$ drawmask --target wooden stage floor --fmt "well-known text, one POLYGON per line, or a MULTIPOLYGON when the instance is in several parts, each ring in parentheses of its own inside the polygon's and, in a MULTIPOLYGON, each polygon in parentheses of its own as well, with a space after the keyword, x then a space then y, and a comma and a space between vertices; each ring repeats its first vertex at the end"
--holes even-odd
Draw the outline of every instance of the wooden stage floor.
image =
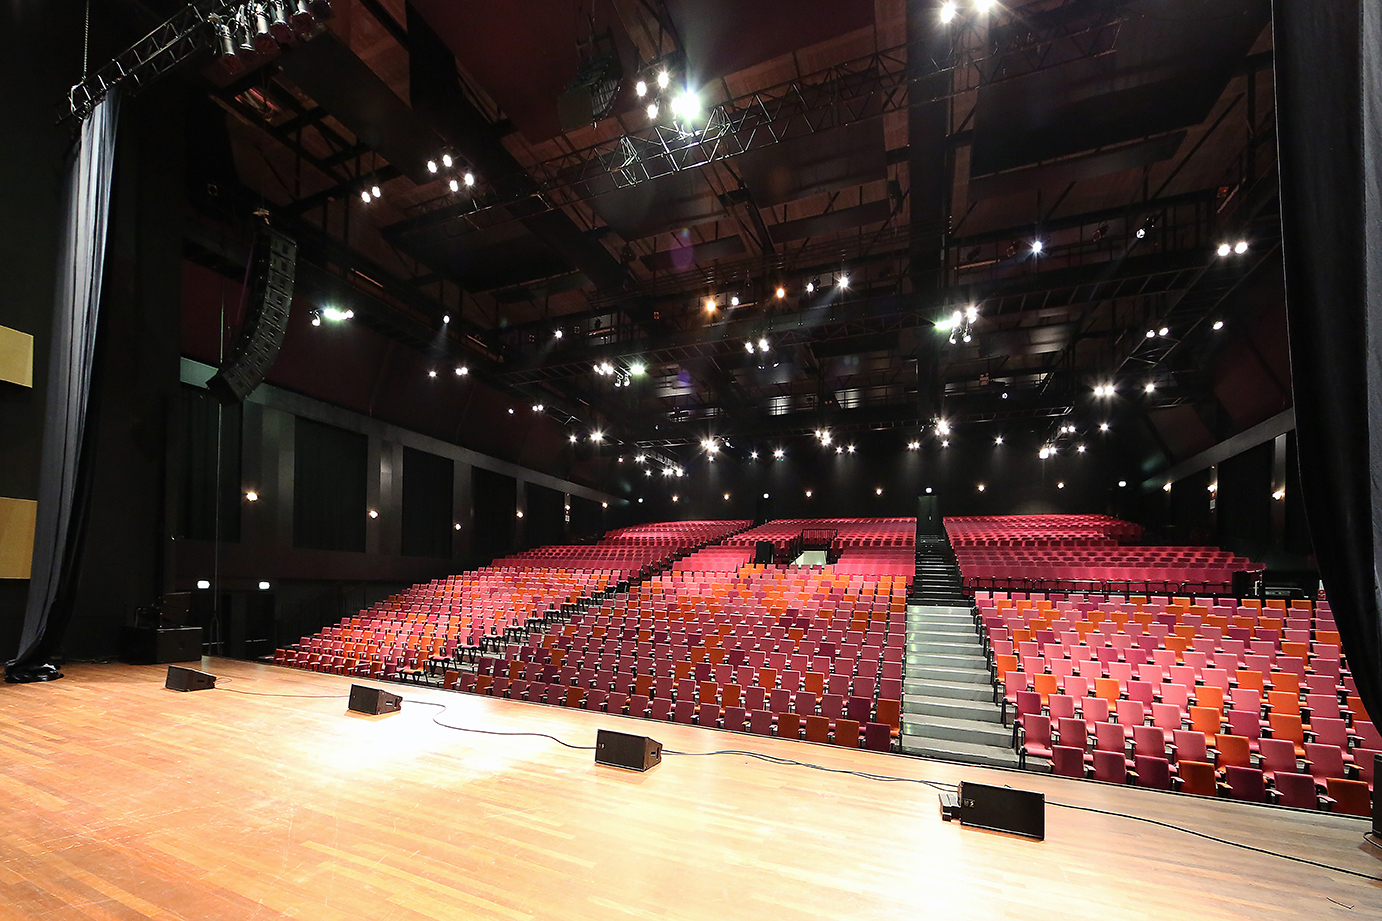
MULTIPOLYGON (((507 738, 452 731, 434 724, 435 707, 405 703, 403 712, 380 718, 346 713, 347 678, 213 659, 204 667, 229 679, 216 690, 181 694, 163 689, 164 667, 76 666, 53 685, 0 686, 0 919, 424 919, 815 918, 1309 919, 1382 917, 1382 883, 1253 853, 1143 823, 1047 806, 1047 840, 1040 843, 941 822, 935 789, 912 783, 887 783, 733 756, 670 756, 646 775, 594 765, 593 755, 538 738, 507 738)), ((650 734, 671 748, 694 752, 733 747, 843 768, 948 782, 969 779, 1044 791, 1050 800, 1140 814, 1382 878, 1382 852, 1363 841, 1366 820, 1214 801, 726 733, 390 684, 406 697, 446 703, 446 722, 496 731, 540 731, 591 746, 597 726, 650 734)))

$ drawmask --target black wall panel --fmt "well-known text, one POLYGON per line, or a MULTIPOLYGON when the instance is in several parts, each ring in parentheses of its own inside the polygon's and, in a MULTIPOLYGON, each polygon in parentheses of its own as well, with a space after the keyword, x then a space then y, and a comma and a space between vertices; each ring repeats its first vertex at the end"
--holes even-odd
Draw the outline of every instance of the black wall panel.
POLYGON ((477 467, 472 467, 472 490, 474 515, 473 553, 477 565, 483 565, 494 559, 511 553, 514 548, 517 501, 517 483, 514 478, 477 467))
POLYGON ((528 482, 526 486, 526 500, 524 542, 528 548, 564 542, 565 529, 564 493, 528 482))
POLYGON ((294 426, 295 442, 293 541, 298 548, 364 552, 366 542, 368 441, 366 436, 298 417, 294 426))
POLYGON ((402 525, 401 549, 404 555, 444 558, 450 557, 453 535, 454 464, 452 460, 419 450, 403 447, 402 525))
POLYGON ((233 543, 240 541, 242 409, 240 405, 222 406, 208 391, 183 386, 179 392, 178 405, 182 447, 182 477, 178 523, 178 537, 195 540, 216 540, 233 543))

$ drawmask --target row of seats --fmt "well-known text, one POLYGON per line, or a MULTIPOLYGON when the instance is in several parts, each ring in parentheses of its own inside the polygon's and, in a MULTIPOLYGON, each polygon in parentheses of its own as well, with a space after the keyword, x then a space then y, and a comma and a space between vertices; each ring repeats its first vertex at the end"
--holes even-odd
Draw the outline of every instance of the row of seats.
POLYGON ((943 523, 953 548, 981 546, 995 547, 1012 546, 1044 546, 1054 544, 1068 544, 1074 546, 1108 545, 1141 540, 1143 528, 1133 523, 1102 515, 1021 515, 1017 516, 969 516, 947 517, 943 523))
POLYGON ((894 547, 911 548, 915 546, 916 518, 835 518, 831 519, 803 518, 773 520, 733 536, 721 542, 726 546, 753 547, 759 542, 771 542, 777 552, 782 552, 805 531, 834 532, 830 549, 894 547))

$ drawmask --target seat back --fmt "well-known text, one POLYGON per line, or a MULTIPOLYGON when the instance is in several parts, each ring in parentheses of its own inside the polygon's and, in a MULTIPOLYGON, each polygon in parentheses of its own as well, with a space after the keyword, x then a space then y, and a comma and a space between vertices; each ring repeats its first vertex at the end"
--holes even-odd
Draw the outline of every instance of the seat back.
POLYGON ((1328 778, 1326 789, 1327 795, 1334 800, 1332 808, 1334 812, 1365 817, 1370 817, 1372 807, 1369 787, 1366 782, 1337 778, 1328 778))
POLYGON ((1207 761, 1207 746, 1204 734, 1193 730, 1174 730, 1173 735, 1173 742, 1176 752, 1176 760, 1178 764, 1185 761, 1198 762, 1207 761))
POLYGON ((1222 769, 1230 766, 1251 767, 1251 752, 1248 738, 1241 736, 1229 734, 1219 734, 1216 741, 1216 748, 1218 749, 1217 766, 1222 769))
POLYGON ((1217 793, 1215 769, 1213 765, 1202 761, 1195 761, 1179 760, 1178 765, 1178 773, 1182 783, 1181 791, 1189 794, 1214 797, 1217 793))
POLYGON ((1139 786, 1155 789, 1167 790, 1171 789, 1171 779, 1169 763, 1164 757, 1160 757, 1138 754, 1135 758, 1135 769, 1139 786))
MULTIPOLYGON (((1052 748, 1052 772, 1057 775, 1076 778, 1084 778, 1084 755, 1082 749, 1065 745, 1059 745, 1052 748)), ((1080 722, 1081 732, 1084 724, 1080 722)))
POLYGON ((1225 775, 1231 798, 1251 802, 1264 802, 1267 797, 1263 774, 1260 770, 1244 766, 1232 765, 1227 767, 1225 775))
POLYGON ((1094 772, 1093 773, 1094 779, 1106 782, 1123 784, 1127 782, 1126 760, 1121 752, 1116 752, 1096 750, 1093 763, 1094 772))
POLYGON ((1314 778, 1307 774, 1284 772, 1276 772, 1273 779, 1274 786, 1278 794, 1277 804, 1294 808, 1317 809, 1319 805, 1314 778))

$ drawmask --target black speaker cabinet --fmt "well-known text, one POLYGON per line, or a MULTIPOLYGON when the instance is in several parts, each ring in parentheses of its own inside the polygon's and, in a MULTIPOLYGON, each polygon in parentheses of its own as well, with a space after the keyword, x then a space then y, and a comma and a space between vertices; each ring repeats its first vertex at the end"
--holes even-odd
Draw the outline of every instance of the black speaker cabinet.
POLYGON ((193 669, 177 666, 169 666, 165 684, 166 688, 184 692, 215 688, 216 676, 193 669))
POLYGON ((376 688, 360 685, 352 685, 349 698, 348 709, 352 711, 375 715, 396 712, 401 709, 401 696, 376 688))
POLYGON ((595 763, 641 771, 646 771, 660 763, 661 759, 662 747, 660 743, 647 737, 604 730, 597 732, 595 763))
POLYGON ((293 239, 272 228, 264 227, 257 236, 253 246, 250 273, 248 316, 230 359, 207 384, 208 390, 222 403, 228 405, 241 402, 261 383, 276 359, 287 328, 295 280, 296 244, 293 239))
POLYGON ((1040 840, 1044 840, 1044 794, 962 781, 959 786, 960 818, 963 825, 1011 833, 1040 840))
POLYGON ((131 626, 121 628, 121 660, 129 664, 164 664, 174 662, 200 662, 202 655, 202 629, 198 627, 183 627, 161 628, 153 626, 131 626))

